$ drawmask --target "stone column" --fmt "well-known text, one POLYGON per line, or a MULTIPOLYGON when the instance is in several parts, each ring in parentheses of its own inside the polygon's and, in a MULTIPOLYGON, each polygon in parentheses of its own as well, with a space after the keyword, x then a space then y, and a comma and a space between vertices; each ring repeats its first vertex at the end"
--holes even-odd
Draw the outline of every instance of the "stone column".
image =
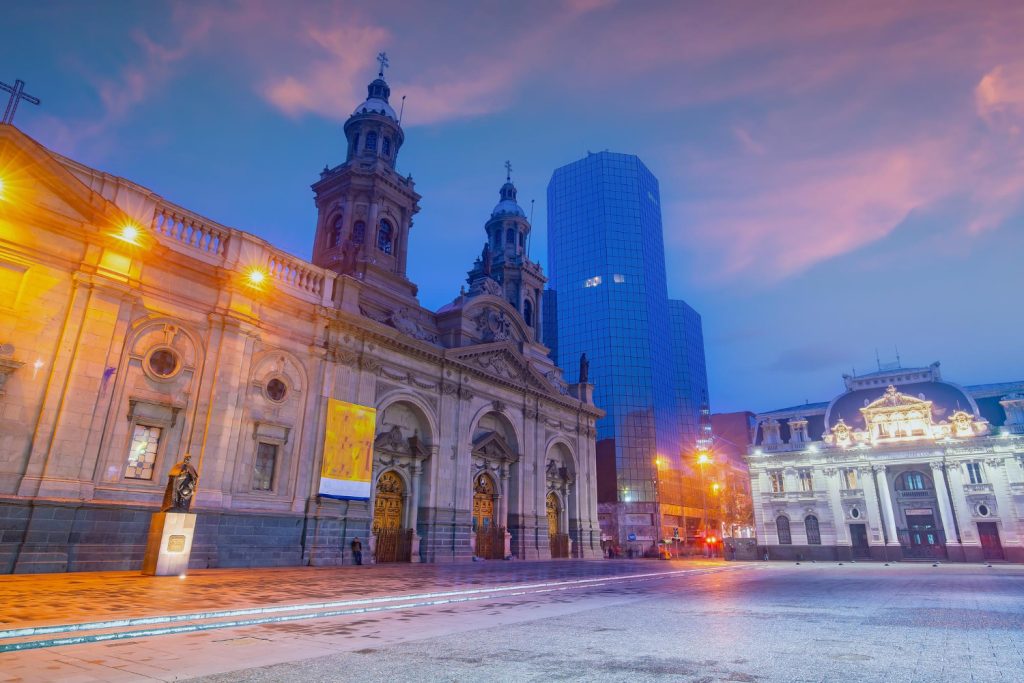
POLYGON ((887 478, 885 465, 875 465, 873 468, 876 482, 880 496, 883 521, 888 535, 887 545, 900 545, 896 528, 893 507, 887 478))
POLYGON ((822 470, 826 480, 835 534, 835 546, 851 546, 849 530, 846 523, 841 500, 841 495, 837 468, 830 467, 822 470))
POLYGON ((862 466, 858 471, 864 494, 865 512, 865 520, 869 533, 869 545, 876 545, 883 544, 882 531, 882 521, 880 517, 880 506, 872 475, 872 470, 870 466, 862 466))
POLYGON ((976 527, 972 520, 973 516, 964 489, 963 469, 960 463, 947 463, 946 470, 949 480, 949 487, 953 503, 953 507, 960 522, 961 541, 964 552, 964 561, 978 561, 982 559, 980 543, 976 527))
POLYGON ((418 532, 418 524, 419 502, 421 486, 421 476, 423 469, 422 460, 414 457, 411 468, 411 480, 412 480, 408 513, 407 517, 409 527, 412 531, 411 554, 410 562, 416 563, 421 561, 419 549, 421 538, 418 532))
POLYGON ((504 462, 500 466, 501 488, 502 494, 499 502, 500 506, 500 512, 501 526, 505 528, 504 539, 504 551, 503 556, 508 557, 511 553, 511 534, 508 529, 509 493, 510 479, 509 464, 504 462))
POLYGON ((959 534, 953 519, 952 511, 949 501, 949 493, 945 482, 944 469, 944 464, 940 462, 930 462, 941 522, 946 539, 947 551, 952 547, 958 555, 961 552, 959 534))
POLYGON ((986 474, 991 482, 997 505, 1000 524, 1001 543, 1005 546, 1020 546, 1021 538, 1015 512, 1015 504, 1009 488, 1008 473, 1005 460, 1013 460, 1009 458, 997 457, 986 459, 986 474))

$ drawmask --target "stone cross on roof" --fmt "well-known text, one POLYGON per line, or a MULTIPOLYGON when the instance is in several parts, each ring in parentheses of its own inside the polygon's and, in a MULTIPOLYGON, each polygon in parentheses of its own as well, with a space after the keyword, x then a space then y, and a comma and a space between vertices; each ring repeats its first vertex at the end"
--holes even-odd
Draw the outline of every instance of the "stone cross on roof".
POLYGON ((389 61, 387 57, 386 52, 380 52, 376 58, 380 65, 379 74, 380 77, 383 77, 384 73, 384 69, 389 67, 389 61))
POLYGON ((0 82, 0 89, 12 94, 11 95, 3 116, 2 123, 7 124, 12 124, 15 112, 20 100, 24 100, 32 104, 39 105, 40 101, 39 99, 24 93, 25 82, 17 78, 13 86, 0 82))
POLYGON ((510 161, 506 160, 505 165, 505 166, 507 173, 507 182, 510 182, 510 176, 512 167, 510 161))

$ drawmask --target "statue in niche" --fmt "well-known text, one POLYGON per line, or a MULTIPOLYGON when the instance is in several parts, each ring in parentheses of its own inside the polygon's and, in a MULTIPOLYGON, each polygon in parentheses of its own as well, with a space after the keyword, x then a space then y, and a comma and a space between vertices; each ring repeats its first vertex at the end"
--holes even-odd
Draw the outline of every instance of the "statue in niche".
POLYGON ((491 277, 492 267, 492 256, 489 244, 485 244, 481 257, 482 265, 482 271, 485 277, 491 277))
POLYGON ((343 250, 343 254, 341 268, 341 272, 345 274, 352 274, 355 272, 358 252, 360 245, 354 240, 351 234, 345 244, 343 250))
POLYGON ((191 464, 191 456, 186 454, 181 462, 174 465, 168 474, 168 481, 161 510, 163 512, 188 512, 198 483, 198 472, 191 464))
POLYGON ((589 360, 588 360, 585 352, 581 354, 579 364, 579 383, 584 384, 588 383, 589 367, 589 360))

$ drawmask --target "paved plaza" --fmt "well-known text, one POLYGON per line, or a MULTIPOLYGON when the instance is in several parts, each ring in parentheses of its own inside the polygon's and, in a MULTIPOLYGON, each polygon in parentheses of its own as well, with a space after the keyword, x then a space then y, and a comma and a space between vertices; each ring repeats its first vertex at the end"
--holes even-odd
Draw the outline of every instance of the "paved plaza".
POLYGON ((106 681, 202 679, 212 681, 442 680, 779 681, 1020 681, 1024 663, 1024 566, 986 565, 671 562, 614 560, 301 569, 200 571, 185 578, 147 578, 131 573, 0 576, 0 658, 0 681, 106 681))

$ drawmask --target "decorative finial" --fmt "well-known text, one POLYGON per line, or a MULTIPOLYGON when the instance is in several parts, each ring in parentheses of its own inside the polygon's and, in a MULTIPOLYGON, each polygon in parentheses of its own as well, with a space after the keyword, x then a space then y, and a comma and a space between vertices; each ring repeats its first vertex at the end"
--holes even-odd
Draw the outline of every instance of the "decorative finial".
POLYGON ((384 69, 389 67, 389 61, 386 52, 380 52, 376 58, 380 65, 379 72, 379 77, 383 78, 384 74, 384 69))
POLYGON ((510 161, 506 160, 505 165, 505 166, 507 173, 506 181, 510 183, 510 176, 512 168, 510 161))
POLYGON ((2 124, 13 124, 13 120, 15 112, 20 101, 23 100, 31 104, 39 105, 40 101, 38 98, 31 96, 24 92, 25 82, 17 78, 13 86, 0 82, 0 89, 11 94, 2 119, 2 124))

